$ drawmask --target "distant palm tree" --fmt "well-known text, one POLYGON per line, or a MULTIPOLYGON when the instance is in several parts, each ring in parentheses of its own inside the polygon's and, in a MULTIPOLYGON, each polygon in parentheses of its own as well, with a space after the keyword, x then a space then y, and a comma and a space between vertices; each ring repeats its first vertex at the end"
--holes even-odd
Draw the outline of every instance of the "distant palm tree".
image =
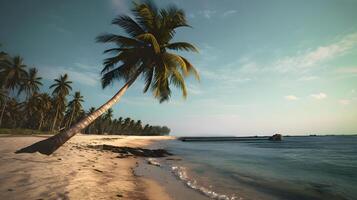
POLYGON ((68 76, 67 74, 63 74, 65 75, 61 75, 58 79, 53 80, 56 82, 54 84, 50 86, 50 90, 51 88, 55 88, 54 89, 52 93, 55 98, 56 111, 55 114, 51 130, 53 131, 55 128, 57 120, 60 110, 63 110, 65 107, 66 97, 69 93, 70 90, 72 90, 72 87, 69 85, 73 83, 72 82, 68 80, 68 76))
POLYGON ((42 78, 38 76, 38 70, 35 68, 30 68, 28 73, 27 75, 29 76, 24 77, 20 86, 18 93, 19 95, 21 92, 25 92, 27 100, 34 92, 38 92, 39 91, 39 87, 42 86, 41 79, 42 81, 42 78))
MULTIPOLYGON (((0 53, 0 62, 6 59, 8 59, 8 54, 6 52, 2 51, 0 53)), ((0 48, 2 45, 3 44, 0 44, 0 48)))
POLYGON ((75 124, 69 129, 43 141, 34 144, 26 148, 19 150, 18 153, 25 152, 33 152, 38 151, 45 154, 51 154, 69 139, 104 113, 116 103, 118 102, 126 91, 141 74, 145 80, 145 84, 144 93, 150 89, 156 98, 161 102, 168 100, 171 94, 171 90, 170 85, 174 85, 180 89, 185 98, 187 94, 184 78, 190 74, 194 74, 198 80, 198 73, 190 62, 185 58, 171 52, 173 50, 199 51, 192 44, 184 42, 171 42, 174 37, 176 29, 180 27, 190 27, 187 23, 184 11, 173 6, 163 9, 158 9, 150 0, 143 3, 134 3, 132 11, 134 19, 125 15, 119 16, 112 21, 112 24, 117 25, 125 30, 128 36, 117 35, 113 34, 104 34, 97 37, 97 42, 112 43, 118 46, 104 52, 116 54, 104 60, 104 67, 102 71, 102 86, 104 88, 112 84, 117 80, 126 80, 125 84, 111 99, 90 115, 75 124))
POLYGON ((129 128, 131 120, 132 119, 128 117, 124 119, 123 124, 123 130, 126 132, 129 128))
POLYGON ((103 117, 105 120, 111 120, 113 116, 113 109, 109 108, 105 113, 103 117))
POLYGON ((110 108, 103 114, 102 122, 103 130, 101 131, 106 132, 107 132, 107 133, 111 131, 109 128, 111 127, 111 121, 113 117, 113 110, 114 109, 110 108))
POLYGON ((33 125, 33 123, 31 122, 35 121, 34 118, 35 118, 35 114, 38 112, 40 100, 40 95, 36 92, 35 92, 28 98, 26 102, 23 102, 23 110, 25 118, 29 126, 33 125))
POLYGON ((141 133, 142 129, 142 124, 141 120, 138 120, 135 124, 135 129, 136 133, 141 133))
MULTIPOLYGON (((23 64, 23 59, 19 56, 15 56, 17 57, 2 60, 0 63, 0 81, 2 88, 5 92, 5 96, 9 96, 10 92, 15 90, 20 87, 23 78, 27 76, 26 66, 27 65, 23 64)), ((5 113, 7 102, 7 98, 5 98, 0 116, 0 126, 1 126, 4 113, 5 113)))
POLYGON ((5 125, 9 128, 14 128, 18 127, 18 122, 21 122, 21 120, 20 120, 22 116, 21 113, 21 104, 17 102, 14 98, 11 98, 8 102, 8 108, 6 109, 5 116, 5 125))
POLYGON ((37 111, 39 112, 40 117, 38 125, 38 130, 42 130, 41 129, 44 123, 45 119, 45 117, 49 115, 50 112, 52 107, 52 103, 50 95, 47 94, 47 93, 43 93, 38 96, 40 96, 39 101, 39 107, 37 111))
POLYGON ((76 115, 77 118, 78 116, 82 110, 82 102, 84 102, 83 97, 78 90, 73 97, 73 99, 69 102, 68 106, 70 110, 70 117, 68 125, 68 127, 70 127, 72 123, 73 119, 76 115))
POLYGON ((8 54, 2 51, 1 53, 0 51, 0 62, 8 58, 8 54))

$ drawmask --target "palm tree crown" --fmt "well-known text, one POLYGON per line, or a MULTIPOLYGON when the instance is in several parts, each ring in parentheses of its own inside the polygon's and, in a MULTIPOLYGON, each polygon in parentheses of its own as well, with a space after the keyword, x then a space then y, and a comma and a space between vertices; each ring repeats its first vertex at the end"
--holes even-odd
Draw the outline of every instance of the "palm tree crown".
POLYGON ((72 100, 69 102, 68 106, 73 109, 79 112, 80 111, 82 110, 82 104, 80 103, 84 102, 83 97, 78 90, 76 93, 75 91, 75 93, 72 100))
POLYGON ((127 80, 131 79, 138 73, 143 75, 145 82, 144 93, 150 88, 155 96, 162 102, 168 100, 171 94, 170 83, 180 89, 184 97, 188 96, 184 80, 184 77, 190 74, 194 74, 198 80, 199 78, 198 73, 192 64, 185 58, 179 55, 173 53, 169 50, 182 50, 198 52, 197 48, 191 44, 186 42, 171 42, 175 34, 176 29, 180 27, 188 27, 185 16, 184 11, 173 6, 166 9, 158 9, 150 0, 140 4, 135 3, 132 12, 135 19, 125 15, 121 15, 114 19, 111 23, 124 29, 128 36, 117 35, 113 34, 103 34, 97 37, 97 41, 107 43, 107 42, 114 43, 117 47, 105 51, 105 53, 111 53, 116 54, 112 57, 107 58, 104 62, 104 67, 102 71, 102 86, 104 88, 113 83, 114 80, 127 80))
POLYGON ((69 85, 73 82, 68 80, 68 76, 67 74, 63 74, 65 75, 61 75, 58 79, 53 80, 56 82, 54 84, 50 86, 50 88, 54 88, 52 94, 56 96, 63 97, 68 95, 70 90, 72 90, 72 87, 69 85))
POLYGON ((1 84, 5 89, 8 89, 13 90, 19 87, 21 82, 27 75, 27 71, 25 70, 26 66, 27 65, 23 64, 23 59, 19 56, 15 56, 14 58, 10 59, 6 59, 2 61, 1 62, 0 70, 1 84))
POLYGON ((41 79, 42 81, 42 78, 38 76, 38 72, 36 68, 30 68, 28 73, 26 77, 25 76, 21 84, 20 88, 18 92, 19 94, 24 91, 26 93, 27 97, 31 96, 34 92, 38 92, 39 90, 39 86, 42 86, 41 79))

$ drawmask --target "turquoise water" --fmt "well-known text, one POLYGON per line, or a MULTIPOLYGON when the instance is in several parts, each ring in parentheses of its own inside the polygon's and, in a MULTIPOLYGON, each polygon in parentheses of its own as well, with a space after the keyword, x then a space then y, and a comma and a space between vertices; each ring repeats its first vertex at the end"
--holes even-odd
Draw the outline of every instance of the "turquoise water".
POLYGON ((317 137, 286 137, 280 142, 267 141, 225 142, 188 142, 174 141, 166 148, 171 152, 183 158, 183 161, 172 164, 170 169, 189 186, 215 199, 267 199, 290 200, 332 200, 357 199, 357 136, 319 136, 317 137))

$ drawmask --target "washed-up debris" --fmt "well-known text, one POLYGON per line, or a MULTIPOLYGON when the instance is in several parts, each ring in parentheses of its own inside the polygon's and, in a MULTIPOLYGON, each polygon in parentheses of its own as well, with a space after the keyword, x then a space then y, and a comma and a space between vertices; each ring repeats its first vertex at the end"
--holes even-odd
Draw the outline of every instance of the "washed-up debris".
POLYGON ((162 157, 171 156, 172 154, 167 151, 163 149, 146 149, 142 148, 124 147, 120 147, 111 145, 107 145, 106 144, 102 145, 89 145, 86 147, 91 148, 98 150, 109 151, 120 154, 118 156, 119 158, 123 158, 131 156, 144 157, 162 157))

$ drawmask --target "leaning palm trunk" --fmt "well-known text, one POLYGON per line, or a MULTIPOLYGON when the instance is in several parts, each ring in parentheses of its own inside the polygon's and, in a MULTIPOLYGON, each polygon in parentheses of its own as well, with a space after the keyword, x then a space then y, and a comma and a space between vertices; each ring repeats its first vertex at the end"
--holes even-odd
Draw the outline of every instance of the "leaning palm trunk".
POLYGON ((141 71, 138 71, 133 78, 128 81, 111 99, 104 104, 98 109, 72 126, 67 130, 59 133, 51 137, 33 144, 20 150, 16 151, 16 153, 30 153, 39 152, 46 155, 50 155, 72 137, 90 124, 96 119, 104 113, 121 99, 121 98, 126 91, 136 79, 140 75, 141 71))
POLYGON ((59 110, 59 106, 57 106, 55 116, 54 121, 52 125, 51 131, 54 131, 57 120, 59 110))

